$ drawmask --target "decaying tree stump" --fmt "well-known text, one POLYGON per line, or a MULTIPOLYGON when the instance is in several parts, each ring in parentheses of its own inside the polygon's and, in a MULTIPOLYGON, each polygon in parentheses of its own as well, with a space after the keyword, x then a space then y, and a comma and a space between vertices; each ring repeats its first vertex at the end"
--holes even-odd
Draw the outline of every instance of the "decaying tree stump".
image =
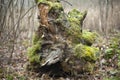
POLYGON ((88 64, 90 67, 90 72, 93 68, 91 62, 95 63, 93 62, 97 59, 96 57, 96 53, 97 49, 90 46, 87 46, 87 42, 88 43, 92 44, 94 41, 96 37, 96 33, 86 32, 85 31, 81 32, 82 28, 82 23, 86 16, 86 12, 82 13, 75 9, 74 9, 67 14, 65 14, 62 6, 59 0, 38 0, 39 18, 39 25, 38 29, 35 34, 33 38, 33 45, 32 47, 28 49, 28 58, 30 62, 31 66, 32 64, 34 68, 37 63, 37 70, 39 69, 40 72, 47 72, 51 75, 58 76, 63 76, 67 74, 77 74, 82 71, 85 65, 88 64), (87 59, 88 61, 88 62, 86 61, 87 59))

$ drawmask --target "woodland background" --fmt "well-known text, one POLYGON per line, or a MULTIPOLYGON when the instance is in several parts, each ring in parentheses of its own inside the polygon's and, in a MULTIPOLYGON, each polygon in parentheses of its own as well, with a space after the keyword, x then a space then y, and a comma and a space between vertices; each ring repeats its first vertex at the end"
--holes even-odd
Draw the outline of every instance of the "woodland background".
MULTIPOLYGON (((26 51, 28 46, 31 46, 32 36, 34 32, 37 28, 39 24, 38 25, 37 14, 37 5, 36 5, 34 0, 0 0, 0 68, 7 68, 6 74, 10 74, 8 73, 11 72, 13 68, 11 65, 16 63, 20 63, 19 64, 17 64, 21 66, 15 66, 19 68, 15 70, 23 69, 18 67, 23 66, 22 63, 22 61, 17 61, 18 57, 21 58, 22 58, 23 62, 24 62, 28 61, 23 56, 26 51), (17 60, 16 61, 16 62, 13 61, 17 60)), ((120 0, 67 0, 68 2, 72 4, 72 6, 71 6, 62 0, 61 2, 63 5, 66 13, 67 12, 73 8, 77 8, 78 10, 83 11, 87 10, 88 12, 88 13, 85 20, 83 24, 83 28, 88 29, 93 31, 97 31, 99 33, 103 36, 106 37, 111 34, 115 31, 118 30, 119 32, 120 28, 120 0)))

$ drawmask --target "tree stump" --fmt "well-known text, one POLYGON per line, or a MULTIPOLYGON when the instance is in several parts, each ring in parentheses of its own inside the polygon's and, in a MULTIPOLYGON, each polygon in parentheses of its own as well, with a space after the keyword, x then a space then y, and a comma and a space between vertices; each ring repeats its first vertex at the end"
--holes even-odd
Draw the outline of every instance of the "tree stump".
MULTIPOLYGON (((37 70, 44 73, 49 73, 49 75, 59 76, 63 76, 77 73, 78 75, 79 71, 83 72, 82 71, 86 63, 90 66, 90 71, 94 69, 93 68, 92 66, 89 62, 90 62, 89 60, 91 60, 94 62, 96 59, 96 51, 98 50, 87 46, 83 46, 86 41, 86 37, 84 36, 83 35, 82 28, 82 24, 85 18, 87 13, 86 11, 82 13, 75 9, 74 9, 67 14, 64 13, 64 10, 59 0, 38 0, 39 18, 39 25, 38 29, 35 34, 33 38, 33 45, 32 47, 28 49, 28 58, 30 62, 34 67, 34 69, 36 64, 38 65, 37 70), (92 55, 95 58, 93 59, 92 59, 92 55), (88 60, 88 62, 84 60, 88 60), (89 57, 90 59, 88 59, 89 57), (84 54, 86 55, 83 55, 84 54)), ((90 42, 92 39, 94 42, 95 37, 91 37, 96 34, 92 33, 91 35, 86 34, 84 34, 91 38, 89 39, 87 39, 87 42, 90 42)), ((93 43, 92 41, 91 44, 93 43)))

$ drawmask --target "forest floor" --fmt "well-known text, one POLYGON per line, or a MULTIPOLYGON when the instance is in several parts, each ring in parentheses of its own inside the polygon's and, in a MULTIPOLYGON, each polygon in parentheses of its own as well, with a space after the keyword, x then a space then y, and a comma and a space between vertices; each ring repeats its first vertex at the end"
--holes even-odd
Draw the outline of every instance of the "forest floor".
POLYGON ((71 76, 64 78, 65 77, 56 78, 50 77, 46 74, 43 74, 41 78, 39 74, 39 73, 34 72, 30 71, 28 71, 27 72, 26 67, 28 63, 28 61, 26 53, 28 46, 30 46, 28 41, 27 35, 25 35, 20 38, 19 39, 18 43, 16 44, 15 45, 13 54, 12 59, 9 59, 9 54, 11 53, 7 52, 7 48, 3 48, 5 49, 0 51, 4 51, 4 53, 7 53, 2 56, 0 56, 1 57, 0 60, 0 78, 1 78, 0 80, 120 80, 120 79, 118 76, 117 78, 115 77, 120 75, 119 69, 118 71, 117 60, 118 60, 117 57, 119 55, 115 54, 111 57, 113 58, 106 59, 103 55, 105 51, 109 46, 108 46, 110 42, 110 37, 101 37, 101 41, 103 42, 97 43, 96 43, 93 45, 99 47, 101 53, 100 57, 96 63, 96 68, 92 74, 86 73, 82 73, 79 75, 77 75, 81 77, 82 78, 69 77, 71 76))

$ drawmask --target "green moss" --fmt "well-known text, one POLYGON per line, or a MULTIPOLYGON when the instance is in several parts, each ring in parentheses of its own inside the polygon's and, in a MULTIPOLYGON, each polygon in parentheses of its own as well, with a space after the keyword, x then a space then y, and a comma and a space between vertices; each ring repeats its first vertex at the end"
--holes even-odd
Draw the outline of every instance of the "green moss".
POLYGON ((93 72, 95 65, 94 63, 87 62, 84 66, 83 70, 91 73, 93 72))
POLYGON ((14 80, 14 76, 11 74, 10 74, 6 76, 6 79, 9 80, 14 80))
POLYGON ((97 37, 97 33, 93 32, 90 32, 86 30, 84 30, 82 34, 82 40, 83 40, 85 44, 90 45, 92 45, 95 41, 97 37))
POLYGON ((68 14, 68 20, 71 21, 76 21, 74 22, 78 21, 76 22, 80 23, 78 22, 82 20, 84 15, 85 15, 86 11, 82 13, 79 11, 75 9, 71 10, 68 14))
POLYGON ((61 3, 56 2, 52 3, 54 2, 49 2, 49 4, 51 7, 52 8, 57 10, 58 9, 63 9, 62 5, 61 4, 61 3))
POLYGON ((60 0, 36 0, 37 3, 42 2, 49 1, 54 2, 58 2, 60 0))
POLYGON ((68 13, 68 18, 67 18, 70 23, 70 27, 69 28, 67 31, 67 32, 71 37, 72 35, 72 37, 74 40, 74 42, 79 42, 82 36, 82 29, 81 28, 82 24, 80 23, 83 23, 83 20, 85 13, 82 13, 75 9, 74 9, 68 13))
POLYGON ((32 47, 28 48, 27 52, 28 58, 30 63, 39 63, 40 61, 40 56, 39 52, 41 48, 42 39, 38 36, 39 35, 35 33, 33 36, 32 41, 32 45, 33 43, 32 47))
POLYGON ((1 79, 4 75, 4 69, 0 67, 0 77, 1 79))
POLYGON ((28 53, 27 51, 28 58, 31 64, 32 63, 39 63, 40 61, 40 54, 38 54, 38 50, 39 52, 41 48, 41 42, 39 40, 36 44, 29 48, 28 49, 28 53))
POLYGON ((55 10, 59 9, 63 9, 62 4, 57 0, 37 0, 36 2, 40 4, 42 4, 40 3, 46 4, 50 6, 50 10, 52 8, 53 9, 57 9, 55 10))
MULTIPOLYGON (((79 59, 81 63, 78 65, 83 65, 80 67, 84 68, 81 70, 88 72, 90 72, 92 75, 92 73, 94 70, 95 65, 95 61, 99 58, 99 53, 98 55, 99 49, 97 48, 88 46, 81 44, 77 44, 74 49, 74 57, 75 55, 76 59, 79 59)), ((75 65, 76 65, 76 64, 75 63, 75 65)))
POLYGON ((32 40, 32 44, 34 45, 39 41, 41 41, 41 38, 36 34, 34 34, 32 40))
MULTIPOLYGON (((71 31, 74 32, 78 32, 79 35, 81 32, 81 27, 80 22, 83 16, 82 13, 75 9, 74 9, 68 13, 68 20, 70 23, 71 27, 70 28, 70 33, 71 31)), ((72 34, 72 33, 71 32, 71 34, 72 34)))
POLYGON ((115 55, 117 54, 118 56, 119 62, 120 60, 120 33, 117 33, 115 36, 110 39, 110 41, 109 48, 105 50, 105 52, 104 56, 106 59, 110 59, 111 58, 115 55))
POLYGON ((96 61, 96 60, 98 57, 98 53, 99 49, 98 48, 86 46, 86 45, 85 45, 80 44, 76 45, 74 49, 75 55, 76 56, 79 58, 81 58, 87 61, 96 61))
POLYGON ((113 39, 112 37, 110 44, 111 42, 110 47, 111 48, 116 52, 114 53, 116 53, 120 54, 120 34, 117 34, 117 37, 116 35, 113 39))
POLYGON ((112 76, 114 77, 105 78, 102 80, 120 80, 120 77, 118 77, 112 76))

